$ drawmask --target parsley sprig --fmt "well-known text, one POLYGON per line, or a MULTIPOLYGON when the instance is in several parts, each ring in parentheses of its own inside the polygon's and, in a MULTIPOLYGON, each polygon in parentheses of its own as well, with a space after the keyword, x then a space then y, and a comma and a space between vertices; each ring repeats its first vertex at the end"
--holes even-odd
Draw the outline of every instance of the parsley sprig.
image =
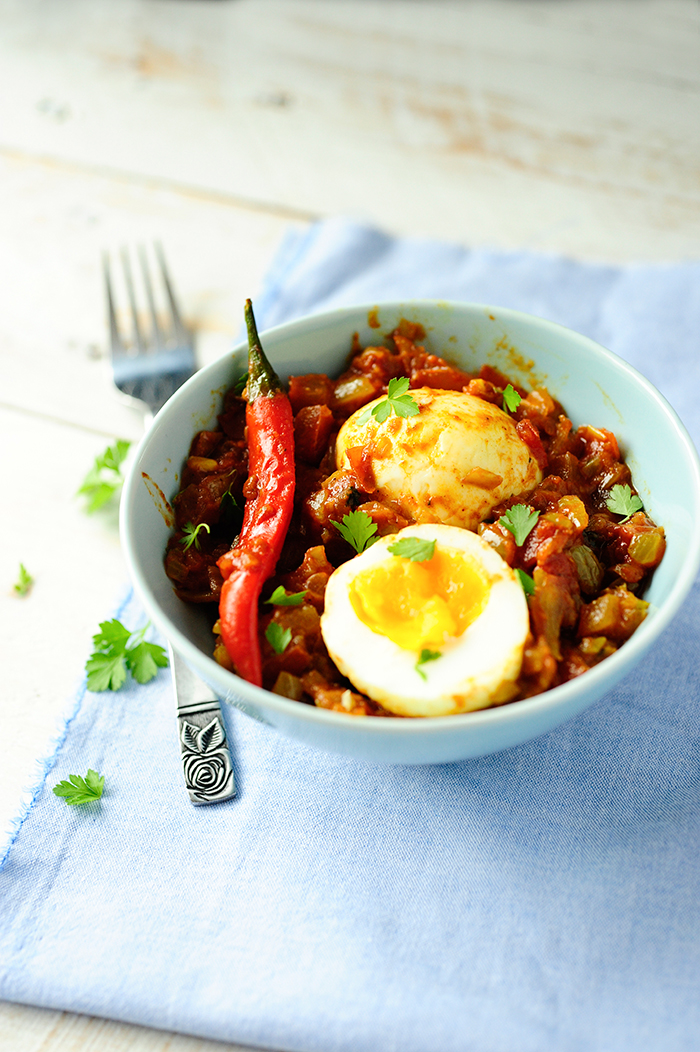
POLYGON ((526 595, 534 595, 535 591, 535 583, 532 577, 523 570, 519 568, 516 568, 515 572, 526 595))
POLYGON ((275 652, 281 655, 290 643, 292 635, 290 628, 284 628, 276 622, 271 621, 265 631, 265 636, 275 652))
POLYGON ((404 537, 388 547, 388 551, 395 556, 405 558, 412 561, 419 562, 430 560, 433 556, 436 544, 436 540, 427 540, 416 537, 404 537))
POLYGON ((369 408, 359 417, 358 424, 365 424, 372 415, 378 423, 383 423, 393 412, 396 416, 405 418, 417 415, 420 411, 419 407, 413 396, 408 394, 410 382, 407 377, 393 378, 389 381, 386 397, 377 402, 373 407, 369 408))
POLYGON ((94 692, 120 689, 126 680, 128 669, 136 681, 143 684, 149 681, 156 675, 158 667, 167 667, 168 659, 163 647, 145 641, 144 637, 149 625, 133 633, 116 618, 99 624, 100 632, 92 637, 95 650, 86 663, 88 689, 94 692))
POLYGON ((53 787, 54 794, 64 799, 66 804, 74 806, 92 802, 102 797, 105 777, 100 775, 95 771, 89 768, 87 774, 84 778, 78 775, 70 775, 68 780, 63 780, 53 787))
POLYGON ((415 666, 416 672, 426 681, 427 677, 421 666, 429 662, 436 660, 442 656, 441 651, 435 651, 425 648, 421 650, 419 658, 415 666))
POLYGON ((20 597, 26 597, 30 591, 34 583, 34 578, 26 569, 23 563, 20 562, 18 578, 13 587, 15 594, 20 597))
POLYGON ((632 493, 630 486, 626 484, 616 484, 611 489, 610 494, 606 499, 606 506, 612 513, 624 516, 621 522, 624 522, 636 512, 642 509, 643 503, 638 495, 632 493))
POLYGON ((306 590, 296 593, 287 593, 283 586, 278 586, 271 595, 265 602, 269 604, 284 606, 297 606, 302 604, 306 595, 306 590))
POLYGON ((188 522, 183 528, 183 538, 181 538, 181 542, 185 551, 186 551, 194 544, 196 550, 200 550, 200 543, 198 535, 203 528, 207 533, 211 533, 210 526, 202 521, 196 527, 192 522, 188 522))
POLYGON ((121 467, 128 453, 131 444, 128 440, 117 439, 114 444, 109 446, 100 454, 96 458, 92 467, 85 477, 76 494, 87 497, 86 512, 91 514, 107 504, 118 494, 123 483, 121 467))
POLYGON ((344 515, 342 522, 331 521, 337 528, 341 535, 355 550, 358 554, 364 551, 379 539, 376 535, 377 525, 367 513, 360 510, 355 510, 344 515))
POLYGON ((508 384, 503 391, 503 407, 504 411, 515 412, 522 400, 522 398, 511 384, 508 384))
POLYGON ((539 512, 531 509, 525 505, 520 504, 512 507, 497 521, 512 533, 518 546, 522 545, 534 527, 539 517, 539 512))

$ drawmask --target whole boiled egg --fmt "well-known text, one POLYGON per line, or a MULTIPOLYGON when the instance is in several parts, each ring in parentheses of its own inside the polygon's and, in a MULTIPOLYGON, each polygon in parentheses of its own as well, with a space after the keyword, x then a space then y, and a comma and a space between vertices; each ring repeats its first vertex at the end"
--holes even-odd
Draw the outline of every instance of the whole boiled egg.
POLYGON ((392 414, 380 424, 370 412, 379 399, 353 414, 341 427, 336 444, 337 469, 355 468, 358 463, 371 472, 379 497, 393 502, 408 520, 418 523, 435 522, 474 530, 502 501, 531 492, 542 480, 542 473, 525 442, 520 438, 512 418, 497 406, 464 392, 418 388, 409 392, 419 407, 419 414, 403 418, 392 414))
POLYGON ((407 527, 396 534, 383 537, 364 552, 337 568, 328 581, 320 630, 332 660, 354 686, 397 716, 428 717, 461 713, 501 703, 515 697, 529 623, 526 597, 514 572, 494 550, 476 534, 457 527, 427 524, 407 527))

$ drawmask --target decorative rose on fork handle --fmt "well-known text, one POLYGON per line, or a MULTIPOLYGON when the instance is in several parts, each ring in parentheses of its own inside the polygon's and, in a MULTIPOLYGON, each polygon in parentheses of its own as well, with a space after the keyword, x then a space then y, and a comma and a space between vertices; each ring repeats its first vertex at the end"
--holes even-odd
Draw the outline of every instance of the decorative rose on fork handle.
POLYGON ((175 652, 169 648, 178 705, 177 712, 182 762, 186 785, 191 802, 196 805, 214 803, 228 799, 236 795, 233 769, 219 702, 208 687, 203 684, 175 652))
MULTIPOLYGON (((220 718, 216 715, 213 720, 202 728, 188 722, 179 711, 181 729, 180 738, 182 753, 182 760, 187 788, 191 798, 196 798, 196 802, 206 803, 230 797, 233 784, 233 774, 230 757, 226 744, 226 735, 220 718)), ((198 713, 210 715, 216 709, 206 708, 198 708, 198 713)))

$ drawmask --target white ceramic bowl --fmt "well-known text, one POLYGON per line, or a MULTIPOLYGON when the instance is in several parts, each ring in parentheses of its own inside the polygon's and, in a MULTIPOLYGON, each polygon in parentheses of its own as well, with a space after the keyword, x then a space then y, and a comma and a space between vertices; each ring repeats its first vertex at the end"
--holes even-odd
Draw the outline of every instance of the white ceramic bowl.
POLYGON ((550 322, 510 310, 486 306, 430 301, 379 304, 380 332, 368 326, 368 312, 377 305, 365 305, 312 316, 263 332, 262 344, 281 377, 314 371, 338 375, 345 365, 353 332, 358 331, 362 345, 377 343, 404 317, 426 327, 426 347, 472 372, 487 361, 527 386, 543 382, 578 426, 586 422, 615 432, 648 512, 666 531, 668 549, 645 597, 653 603, 646 621, 618 652, 582 676, 541 695, 498 708, 449 717, 407 720, 358 718, 294 702, 248 684, 216 664, 211 655, 213 636, 200 608, 180 602, 163 570, 163 556, 169 532, 159 491, 172 498, 195 431, 215 427, 223 392, 245 369, 247 350, 243 345, 193 376, 163 407, 139 447, 124 488, 121 510, 122 537, 132 580, 150 618, 192 668, 222 699, 283 734, 320 748, 371 761, 394 763, 441 763, 481 755, 510 747, 543 733, 575 715, 606 693, 633 667, 674 616, 692 584, 700 562, 700 465, 690 438, 670 406, 648 381, 622 360, 589 339, 550 322))

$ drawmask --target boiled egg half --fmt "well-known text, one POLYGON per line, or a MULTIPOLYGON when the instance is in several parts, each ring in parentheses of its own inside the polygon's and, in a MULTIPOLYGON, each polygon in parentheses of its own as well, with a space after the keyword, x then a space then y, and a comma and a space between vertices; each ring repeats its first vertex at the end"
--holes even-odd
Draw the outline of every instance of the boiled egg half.
POLYGON ((394 535, 383 537, 360 555, 341 565, 329 578, 320 628, 329 654, 341 672, 360 690, 397 716, 428 717, 462 713, 501 703, 515 696, 529 624, 526 596, 513 570, 476 534, 454 526, 428 524, 407 527, 394 535))
POLYGON ((437 522, 473 530, 488 517, 492 509, 504 501, 532 491, 542 480, 542 472, 508 414, 498 407, 482 399, 463 392, 419 388, 409 391, 419 407, 419 414, 404 418, 392 414, 380 424, 370 413, 380 398, 353 414, 342 426, 336 443, 336 465, 339 470, 353 468, 353 459, 360 459, 364 468, 370 470, 380 499, 390 500, 409 521, 420 523, 437 522))

